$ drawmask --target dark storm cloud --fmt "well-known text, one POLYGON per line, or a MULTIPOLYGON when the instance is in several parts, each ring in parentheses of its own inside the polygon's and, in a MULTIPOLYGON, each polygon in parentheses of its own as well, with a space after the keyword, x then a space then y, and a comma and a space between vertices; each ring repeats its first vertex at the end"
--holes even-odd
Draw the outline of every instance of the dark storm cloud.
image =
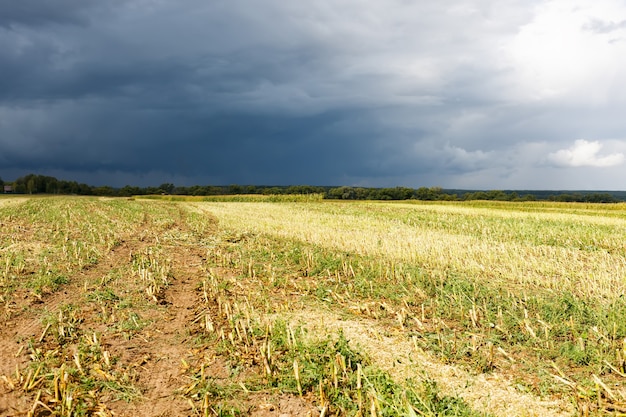
POLYGON ((11 0, 0 0, 0 26, 10 27, 17 24, 21 25, 38 26, 52 24, 85 24, 89 21, 85 13, 92 7, 100 3, 98 0, 21 0, 17 1, 11 0))
POLYGON ((72 25, 78 25, 82 26, 87 25, 98 17, 91 14, 95 11, 106 10, 107 7, 120 4, 123 0, 107 0, 108 6, 104 6, 102 1, 94 0, 4 0, 0 0, 0 26, 8 28, 18 25, 27 26, 72 25))
MULTIPOLYGON (((571 161, 583 161, 596 168, 598 185, 608 178, 602 169, 619 165, 625 136, 620 118, 626 98, 619 75, 606 76, 620 66, 619 43, 600 49, 624 30, 621 21, 614 23, 603 8, 588 14, 570 9, 564 0, 506 3, 487 0, 445 3, 395 1, 371 2, 316 0, 304 3, 190 0, 184 4, 165 0, 84 1, 0 1, 0 175, 5 179, 30 172, 51 173, 100 184, 155 184, 160 182, 286 184, 430 185, 510 188, 508 184, 529 188, 546 185, 543 179, 558 170, 575 169, 571 161), (558 33, 571 29, 576 48, 550 43, 552 27, 558 33), (598 45, 577 38, 586 32, 597 39, 598 45), (595 60, 579 54, 582 47, 586 53, 598 54, 595 60), (582 138, 594 146, 577 146, 582 138), (538 43, 537 34, 548 34, 538 43), (568 28, 556 27, 570 21, 568 28)), ((602 0, 602 7, 620 7, 610 0, 602 0)), ((572 171, 565 178, 575 179, 578 171, 572 171)))

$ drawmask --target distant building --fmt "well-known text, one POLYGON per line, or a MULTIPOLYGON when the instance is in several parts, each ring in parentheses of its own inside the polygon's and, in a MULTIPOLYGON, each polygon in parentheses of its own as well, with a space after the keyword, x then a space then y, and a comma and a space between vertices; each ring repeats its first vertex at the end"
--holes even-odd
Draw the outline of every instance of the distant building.
POLYGON ((12 193, 13 191, 13 187, 10 185, 4 185, 3 190, 4 188, 4 193, 12 193))

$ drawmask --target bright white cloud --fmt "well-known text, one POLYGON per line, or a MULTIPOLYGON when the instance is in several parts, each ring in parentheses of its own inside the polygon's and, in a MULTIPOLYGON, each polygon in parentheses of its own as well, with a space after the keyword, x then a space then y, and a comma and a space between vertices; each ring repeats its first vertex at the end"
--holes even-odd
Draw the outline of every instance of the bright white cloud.
POLYGON ((522 27, 510 46, 509 50, 515 70, 519 96, 532 100, 544 100, 563 99, 595 104, 608 103, 623 79, 621 70, 626 62, 626 26, 623 21, 614 22, 615 16, 624 16, 626 12, 626 4, 620 0, 605 0, 572 2, 568 0, 550 0, 541 3, 535 10, 535 16, 532 21, 522 27))
POLYGON ((624 160, 624 154, 620 153, 614 153, 604 156, 598 155, 603 145, 598 141, 589 141, 581 139, 575 141, 574 145, 567 149, 562 149, 556 152, 549 154, 548 159, 555 164, 559 166, 570 167, 582 167, 586 166, 593 167, 608 167, 621 164, 624 160))

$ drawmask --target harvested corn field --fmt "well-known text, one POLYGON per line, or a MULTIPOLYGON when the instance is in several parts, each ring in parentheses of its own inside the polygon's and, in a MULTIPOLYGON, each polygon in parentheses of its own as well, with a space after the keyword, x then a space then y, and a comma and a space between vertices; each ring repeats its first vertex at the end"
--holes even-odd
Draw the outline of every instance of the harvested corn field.
POLYGON ((0 199, 0 302, 2 306, 0 337, 0 415, 196 416, 419 416, 537 416, 616 415, 626 412, 626 247, 626 211, 623 205, 512 203, 382 203, 314 201, 230 201, 111 199, 66 197, 0 199))

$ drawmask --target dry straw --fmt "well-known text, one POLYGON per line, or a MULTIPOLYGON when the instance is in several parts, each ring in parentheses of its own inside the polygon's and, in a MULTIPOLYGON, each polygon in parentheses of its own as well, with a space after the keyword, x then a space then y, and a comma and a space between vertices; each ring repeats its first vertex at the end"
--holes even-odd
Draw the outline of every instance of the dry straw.
POLYGON ((203 203, 196 206, 217 216, 224 228, 299 240, 331 249, 419 264, 435 277, 444 277, 452 271, 485 282, 502 285, 514 290, 545 289, 553 291, 566 291, 585 297, 611 298, 626 291, 626 260, 623 243, 626 237, 626 218, 597 210, 591 216, 588 209, 581 214, 555 212, 554 208, 544 209, 539 205, 529 206, 534 211, 463 206, 455 205, 362 203, 358 204, 322 203, 297 204, 245 203, 203 203))

